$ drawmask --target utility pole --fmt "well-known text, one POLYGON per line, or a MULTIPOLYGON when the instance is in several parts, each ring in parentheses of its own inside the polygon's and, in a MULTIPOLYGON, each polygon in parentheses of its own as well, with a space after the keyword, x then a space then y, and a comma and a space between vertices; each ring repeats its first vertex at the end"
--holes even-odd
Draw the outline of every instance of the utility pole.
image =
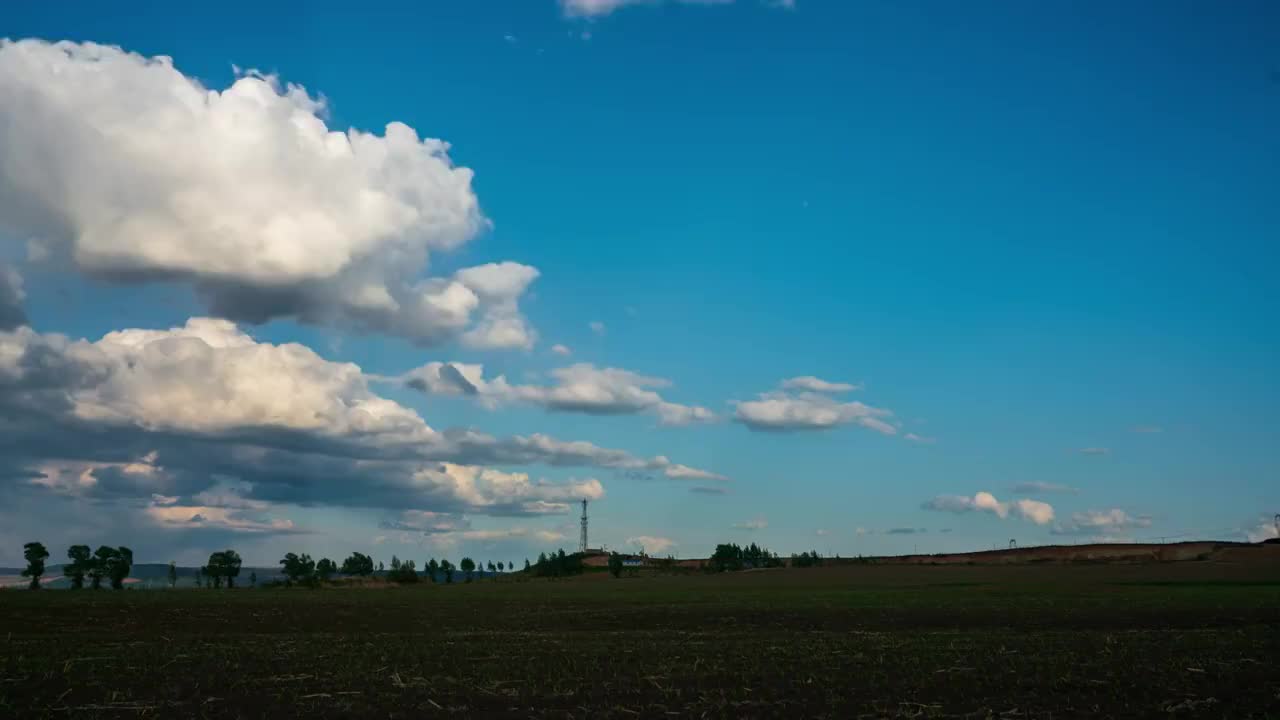
POLYGON ((581 531, 580 536, 580 552, 585 554, 588 547, 588 520, 587 509, 588 501, 584 498, 582 502, 581 531))

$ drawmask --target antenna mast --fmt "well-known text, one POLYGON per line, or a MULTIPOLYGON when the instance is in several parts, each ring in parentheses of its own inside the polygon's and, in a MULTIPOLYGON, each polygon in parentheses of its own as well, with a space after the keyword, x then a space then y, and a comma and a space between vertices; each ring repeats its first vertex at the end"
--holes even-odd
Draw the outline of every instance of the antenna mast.
POLYGON ((588 547, 588 522, 587 509, 588 501, 584 498, 582 502, 581 531, 580 536, 580 552, 585 554, 588 547))

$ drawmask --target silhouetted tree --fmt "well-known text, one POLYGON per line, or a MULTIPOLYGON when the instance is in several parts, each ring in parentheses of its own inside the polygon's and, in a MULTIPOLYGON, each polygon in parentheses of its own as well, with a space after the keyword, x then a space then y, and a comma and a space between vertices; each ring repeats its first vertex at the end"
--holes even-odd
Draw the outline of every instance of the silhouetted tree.
POLYGON ((258 577, 257 579, 256 571, 251 571, 249 577, 249 583, 251 588, 255 588, 257 583, 258 577))
POLYGON ((527 557, 524 562, 524 571, 528 572, 531 568, 531 565, 529 560, 527 557))
POLYGON ((171 561, 168 566, 167 574, 167 578, 170 589, 172 589, 176 587, 178 576, 177 567, 175 562, 171 561))
POLYGON ((446 559, 442 559, 440 563, 440 569, 445 574, 445 583, 452 583, 455 569, 452 563, 446 559))
POLYGON ((334 561, 327 558, 323 558, 316 563, 315 573, 318 578, 323 581, 328 581, 332 576, 338 572, 338 566, 334 561))
POLYGON ((123 582, 130 573, 133 561, 133 553, 129 548, 122 546, 114 548, 107 546, 100 546, 95 553, 95 565, 100 567, 101 574, 98 579, 98 582, 103 575, 109 580, 112 588, 118 590, 123 589, 123 582))
POLYGON ((351 575, 367 576, 373 573, 374 569, 373 561, 371 557, 358 552, 353 552, 343 563, 341 569, 342 574, 351 575))
POLYGON ((434 558, 430 558, 428 562, 424 565, 424 569, 427 571, 429 579, 432 583, 436 582, 436 574, 440 569, 440 565, 434 558))
POLYGON ((29 542, 24 545, 24 558, 27 562, 27 567, 21 572, 21 576, 30 578, 29 590, 40 590, 40 578, 45 572, 45 560, 51 555, 41 542, 29 542))
POLYGON ((611 574, 616 578, 620 577, 623 567, 623 558, 616 552, 611 552, 608 561, 608 567, 611 574))
POLYGON ((68 549, 67 554, 70 561, 63 566, 63 574, 70 579, 72 589, 82 589, 85 576, 91 570, 93 561, 90 547, 86 545, 73 545, 68 549))
POLYGON ((212 553, 209 558, 207 568, 208 574, 214 578, 215 587, 220 587, 224 578, 229 589, 234 587, 234 579, 239 575, 242 562, 238 553, 233 550, 225 550, 212 553))
POLYGON ((402 584, 417 583, 419 579, 414 561, 408 560, 402 562, 393 557, 392 569, 388 572, 387 578, 392 581, 402 584))
POLYGON ((309 584, 314 584, 316 564, 308 554, 298 555, 294 553, 288 553, 280 561, 282 570, 290 583, 309 584))
POLYGON ((468 557, 464 557, 460 562, 459 567, 465 575, 466 582, 471 582, 472 576, 476 566, 474 561, 468 557))

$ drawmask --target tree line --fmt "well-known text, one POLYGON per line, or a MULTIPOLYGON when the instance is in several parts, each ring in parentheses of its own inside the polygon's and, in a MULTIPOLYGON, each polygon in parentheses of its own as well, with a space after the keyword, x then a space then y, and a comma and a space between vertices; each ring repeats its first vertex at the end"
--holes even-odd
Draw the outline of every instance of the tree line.
MULTIPOLYGON (((329 558, 314 561, 310 555, 289 552, 279 562, 286 585, 313 586, 328 581, 336 574, 361 578, 384 572, 388 580, 402 584, 417 583, 423 575, 431 582, 454 583, 455 574, 461 572, 465 582, 471 582, 475 573, 487 571, 496 578, 497 574, 516 571, 515 562, 479 562, 465 556, 455 565, 447 559, 428 558, 420 573, 414 561, 392 557, 390 570, 367 554, 354 552, 339 565, 329 558)), ((133 566, 133 552, 127 547, 102 546, 91 552, 88 545, 72 545, 67 552, 68 562, 61 568, 74 590, 82 588, 87 577, 93 589, 99 589, 104 579, 115 589, 121 589, 133 566)), ((707 571, 719 572, 784 566, 784 561, 779 555, 752 543, 744 548, 732 543, 719 544, 704 567, 707 571)), ((236 551, 228 549, 212 553, 206 565, 200 567, 196 579, 197 586, 234 588, 241 571, 242 559, 236 551)), ((524 572, 535 577, 559 577, 582 574, 584 569, 583 555, 560 550, 549 553, 540 553, 535 563, 524 560, 524 572)), ((27 565, 21 576, 30 578, 29 589, 40 589, 40 579, 46 574, 45 562, 51 555, 42 543, 30 542, 23 546, 27 565)), ((816 550, 791 556, 792 567, 810 567, 823 565, 823 558, 816 550)), ((624 558, 612 552, 607 567, 615 577, 620 576, 624 558)), ((168 572, 169 586, 175 587, 178 577, 176 564, 170 562, 168 572)), ((257 586, 256 573, 250 572, 249 586, 257 586)))
MULTIPOLYGON (((63 565, 63 575, 70 579, 72 589, 82 589, 87 577, 93 590, 100 589, 105 578, 113 589, 123 589, 124 581, 129 575, 133 562, 133 552, 125 546, 113 547, 103 545, 93 552, 88 545, 72 545, 67 552, 68 562, 63 565)), ((24 558, 28 565, 20 574, 30 579, 28 587, 33 590, 41 589, 40 579, 46 574, 45 562, 51 555, 41 542, 24 543, 24 558)))

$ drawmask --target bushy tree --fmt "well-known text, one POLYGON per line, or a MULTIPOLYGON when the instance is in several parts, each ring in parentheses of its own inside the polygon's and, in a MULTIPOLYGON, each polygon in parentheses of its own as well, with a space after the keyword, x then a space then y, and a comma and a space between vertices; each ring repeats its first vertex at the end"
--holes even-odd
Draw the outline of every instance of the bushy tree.
POLYGON ((526 558, 524 562, 524 571, 528 572, 529 571, 531 570, 531 564, 528 558, 526 558))
POLYGON ((307 585, 314 583, 316 564, 308 554, 298 555, 294 553, 287 553, 280 561, 284 573, 290 584, 295 583, 307 585))
POLYGON ((615 578, 619 578, 623 569, 623 557, 616 552, 611 552, 608 561, 608 567, 610 572, 615 578))
POLYGON ((550 554, 540 553, 538 560, 532 569, 534 575, 540 577, 558 577, 583 573, 582 555, 576 553, 571 555, 567 554, 561 549, 550 554))
POLYGON ((434 558, 430 558, 428 562, 424 564, 424 568, 427 572, 429 580, 434 584, 436 581, 436 575, 440 568, 439 563, 434 558))
POLYGON ((466 582, 471 582, 472 576, 476 566, 474 561, 468 557, 463 557, 459 564, 459 568, 464 572, 466 582))
POLYGON ((419 579, 415 564, 413 560, 401 561, 393 557, 392 569, 388 572, 387 577, 391 581, 402 584, 416 583, 419 579))
POLYGON ((740 547, 735 544, 718 544, 709 562, 708 568, 716 572, 740 570, 744 568, 777 567, 782 565, 782 560, 775 554, 753 543, 745 548, 740 547))
POLYGON ((88 545, 72 545, 67 552, 69 562, 63 566, 63 574, 70 579, 72 589, 82 589, 85 577, 91 570, 93 564, 92 551, 88 545))
POLYGON ((374 564, 371 557, 358 552, 353 552, 343 563, 341 569, 342 574, 347 575, 368 576, 374 572, 374 564))
POLYGON ((206 566, 207 574, 213 578, 215 587, 220 587, 225 579, 228 588, 233 588, 235 578, 239 575, 242 562, 237 552, 229 549, 212 553, 206 566))
POLYGON ((454 575, 455 569, 454 565, 446 559, 442 559, 440 562, 440 569, 444 574, 446 583, 452 583, 454 575))
POLYGON ((110 583, 112 588, 118 590, 123 589, 123 582, 129 575, 133 561, 133 552, 128 548, 123 546, 117 547, 104 546, 99 547, 94 553, 92 564, 89 574, 93 588, 98 589, 101 585, 101 580, 105 577, 110 583))
POLYGON ((821 555, 815 550, 810 552, 803 552, 798 555, 792 555, 792 566, 801 568, 821 566, 823 562, 821 555))
POLYGON ((316 576, 323 581, 328 581, 332 576, 338 572, 338 565, 332 560, 327 558, 323 558, 317 562, 315 570, 316 576))
POLYGON ((29 542, 24 545, 24 558, 27 562, 27 567, 21 572, 21 576, 30 578, 29 590, 40 590, 40 579, 45 572, 45 560, 51 555, 41 542, 29 542))

